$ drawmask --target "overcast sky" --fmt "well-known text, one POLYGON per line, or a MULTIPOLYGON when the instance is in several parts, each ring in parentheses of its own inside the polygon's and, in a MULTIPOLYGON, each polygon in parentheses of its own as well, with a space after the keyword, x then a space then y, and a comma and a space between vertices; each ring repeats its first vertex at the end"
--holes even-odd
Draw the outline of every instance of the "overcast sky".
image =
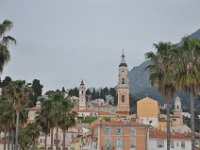
POLYGON ((36 78, 39 79, 44 86, 44 90, 56 89, 62 87, 71 88, 79 85, 80 81, 83 79, 87 87, 102 87, 107 86, 112 87, 117 84, 118 68, 120 61, 121 50, 124 49, 129 70, 136 66, 141 64, 145 59, 144 54, 149 51, 154 50, 152 44, 161 41, 170 41, 175 43, 180 41, 181 37, 191 34, 200 28, 200 0, 0 0, 0 22, 6 19, 13 21, 14 26, 9 34, 15 37, 18 45, 10 47, 11 53, 11 60, 5 68, 1 77, 10 76, 14 79, 23 79, 29 82, 36 78))

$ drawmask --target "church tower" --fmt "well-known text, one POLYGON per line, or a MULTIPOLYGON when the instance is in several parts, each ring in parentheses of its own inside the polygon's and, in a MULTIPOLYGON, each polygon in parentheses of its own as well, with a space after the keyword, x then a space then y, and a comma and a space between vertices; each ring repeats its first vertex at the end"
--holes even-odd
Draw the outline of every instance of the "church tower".
POLYGON ((79 110, 83 110, 86 109, 86 104, 85 103, 86 98, 85 94, 86 96, 85 87, 83 80, 82 80, 80 85, 79 88, 79 110))
POLYGON ((174 115, 178 116, 182 116, 182 113, 181 102, 180 98, 178 96, 175 98, 174 111, 174 115))
POLYGON ((129 87, 128 74, 128 70, 127 65, 125 60, 124 49, 121 56, 121 62, 119 66, 119 79, 117 87, 118 102, 117 109, 117 114, 120 116, 125 116, 130 114, 129 97, 129 87))
POLYGON ((176 116, 180 117, 180 125, 184 124, 183 123, 182 112, 181 101, 179 97, 178 96, 175 98, 174 111, 174 116, 176 116))

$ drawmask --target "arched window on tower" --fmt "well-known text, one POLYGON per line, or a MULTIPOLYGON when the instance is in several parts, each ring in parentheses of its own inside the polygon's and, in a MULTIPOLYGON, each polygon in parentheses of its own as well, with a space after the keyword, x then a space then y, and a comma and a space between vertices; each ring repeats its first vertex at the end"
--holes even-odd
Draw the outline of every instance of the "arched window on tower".
POLYGON ((82 94, 83 96, 83 92, 82 90, 82 94))
POLYGON ((123 77, 122 80, 122 84, 125 84, 125 81, 123 77))
POLYGON ((179 106, 177 104, 177 109, 179 109, 179 106))
POLYGON ((125 101, 125 97, 126 96, 122 95, 122 100, 123 104, 125 101))

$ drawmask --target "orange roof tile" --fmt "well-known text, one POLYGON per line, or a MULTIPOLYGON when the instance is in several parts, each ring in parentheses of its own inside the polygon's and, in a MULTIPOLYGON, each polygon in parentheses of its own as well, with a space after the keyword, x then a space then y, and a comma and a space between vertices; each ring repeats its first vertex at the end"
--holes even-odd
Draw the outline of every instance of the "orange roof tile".
POLYGON ((83 110, 78 110, 75 112, 97 112, 89 109, 85 109, 83 110))
MULTIPOLYGON (((167 138, 167 132, 163 131, 155 130, 154 131, 150 131, 150 138, 154 138, 165 139, 167 138)), ((190 135, 186 134, 176 133, 171 133, 171 139, 191 139, 190 135)))
POLYGON ((101 115, 114 115, 108 112, 99 111, 98 114, 101 115))

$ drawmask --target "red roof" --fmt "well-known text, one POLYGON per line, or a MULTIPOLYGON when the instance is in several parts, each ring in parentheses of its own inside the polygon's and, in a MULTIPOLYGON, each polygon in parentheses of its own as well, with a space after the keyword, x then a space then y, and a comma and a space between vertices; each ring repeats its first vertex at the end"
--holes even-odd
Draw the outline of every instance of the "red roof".
MULTIPOLYGON (((166 139, 167 137, 167 132, 163 131, 155 130, 154 131, 150 131, 150 138, 151 138, 166 139)), ((191 136, 187 134, 175 133, 171 133, 171 139, 191 139, 191 136)))
POLYGON ((99 111, 98 114, 101 115, 114 115, 108 112, 99 111))
POLYGON ((94 111, 89 109, 86 109, 82 110, 78 110, 75 112, 96 112, 94 111))

